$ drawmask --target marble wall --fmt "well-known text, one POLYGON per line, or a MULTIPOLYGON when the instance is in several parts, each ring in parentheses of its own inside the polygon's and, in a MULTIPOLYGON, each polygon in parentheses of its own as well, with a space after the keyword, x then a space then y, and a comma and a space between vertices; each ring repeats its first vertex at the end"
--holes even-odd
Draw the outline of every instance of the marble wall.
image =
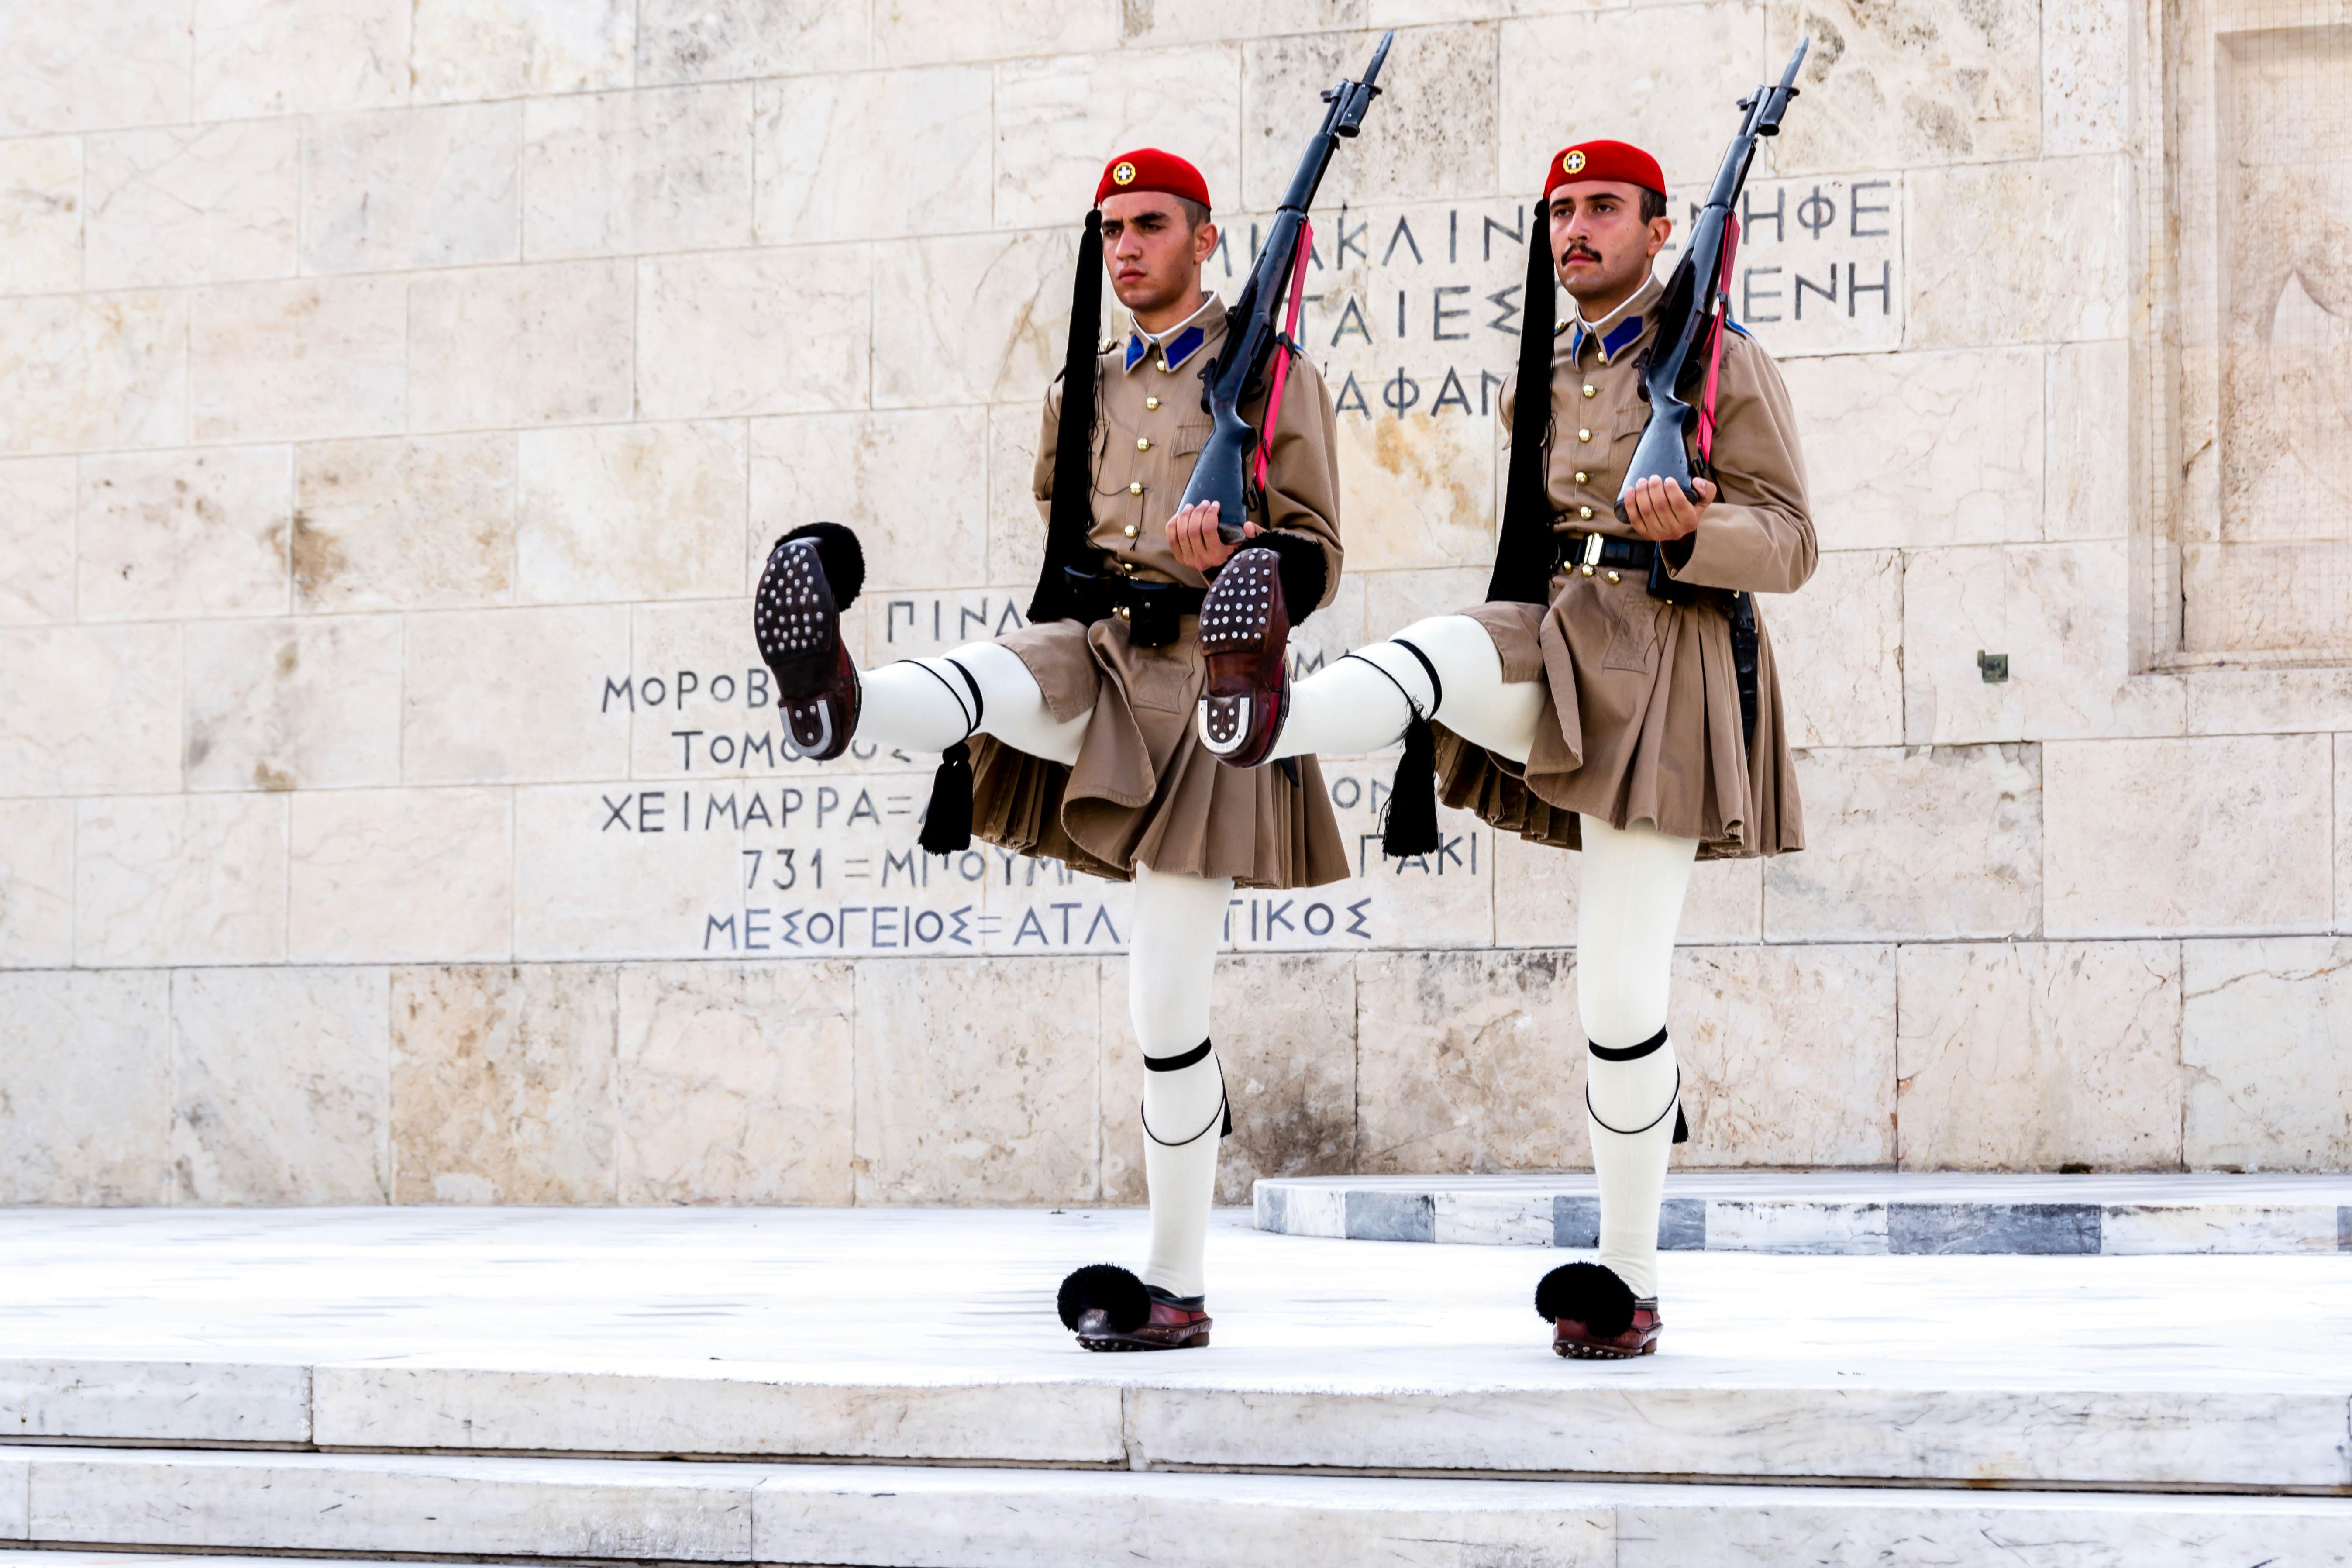
MULTIPOLYGON (((1812 585, 1765 608, 1781 658, 1811 848, 1698 874, 1675 1018, 1691 1084, 1691 1164, 2327 1168, 2352 1164, 2352 1068, 2336 1034, 2352 892, 2352 676, 2303 648, 2280 668, 2180 662, 2149 635, 2177 519, 2148 499, 2165 370, 2148 326, 2217 264, 2164 253, 2147 215, 2174 170, 2153 12, 2135 0, 1711 0, 1590 5, 1497 0, 92 0, 13 10, 0 29, 0 1203, 1131 1202, 1139 1069, 1123 1010, 1126 891, 987 850, 936 860, 913 848, 932 759, 871 751, 822 770, 786 755, 746 631, 749 588, 772 538, 814 515, 857 526, 874 570, 848 635, 868 661, 930 651, 1019 623, 1042 532, 1026 493, 1041 393, 1059 360, 1076 223, 1104 155, 1153 141, 1202 163, 1227 227, 1211 280, 1231 289, 1326 84, 1396 26, 1385 94, 1328 177, 1305 331, 1338 395, 1350 575, 1299 641, 1302 666, 1482 592, 1499 480, 1491 400, 1514 349, 1525 216, 1543 155, 1574 133, 1645 142, 1685 198, 1708 177, 1741 93, 1810 34, 1805 92, 1751 182, 1738 307, 1782 365, 1803 424, 1823 558, 1812 585)), ((1441 855, 1382 863, 1375 837, 1391 758, 1326 763, 1361 878, 1309 894, 1237 897, 1218 1016, 1239 1111, 1227 1195, 1256 1174, 1570 1166, 1582 1161, 1573 943, 1577 864, 1450 816, 1441 855)), ((2340 165, 2341 117, 2311 132, 2340 165)))

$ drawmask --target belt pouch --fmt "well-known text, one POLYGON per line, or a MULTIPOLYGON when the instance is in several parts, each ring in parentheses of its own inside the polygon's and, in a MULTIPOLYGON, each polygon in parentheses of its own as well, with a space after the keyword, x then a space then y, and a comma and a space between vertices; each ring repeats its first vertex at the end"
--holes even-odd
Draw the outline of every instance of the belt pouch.
POLYGON ((1174 585, 1131 582, 1127 584, 1129 608, 1129 637, 1131 645, 1146 647, 1165 647, 1177 641, 1181 632, 1181 621, 1185 609, 1181 600, 1190 596, 1174 585))

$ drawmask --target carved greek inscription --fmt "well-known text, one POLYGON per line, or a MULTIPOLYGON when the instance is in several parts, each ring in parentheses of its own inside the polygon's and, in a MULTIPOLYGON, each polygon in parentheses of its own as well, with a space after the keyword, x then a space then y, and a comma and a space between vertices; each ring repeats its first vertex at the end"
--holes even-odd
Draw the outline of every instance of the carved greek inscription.
MULTIPOLYGON (((703 954, 881 955, 898 953, 1124 952, 1130 928, 1129 888, 1076 872, 1067 865, 979 843, 956 855, 929 856, 916 842, 932 777, 928 771, 867 771, 835 766, 779 780, 675 780, 596 789, 582 826, 627 847, 657 878, 662 857, 719 838, 734 847, 729 886, 711 888, 677 940, 684 951, 703 954)), ((1387 799, 1386 763, 1332 765, 1324 779, 1358 874, 1351 881, 1297 891, 1238 890, 1228 904, 1224 937, 1237 950, 1340 950, 1490 941, 1492 845, 1484 825, 1450 812, 1438 852, 1400 860, 1381 856, 1379 819, 1387 799)), ((616 901, 634 896, 625 879, 612 889, 616 901)))
MULTIPOLYGON (((1339 416, 1365 420, 1407 417, 1488 419, 1515 358, 1522 310, 1529 205, 1432 205, 1339 210, 1324 217, 1316 237, 1298 338, 1327 373, 1339 416)), ((1780 358, 1899 347, 1904 326, 1901 176, 1751 182, 1741 201, 1742 231, 1729 289, 1734 316, 1780 358)), ((1243 219, 1229 225, 1209 270, 1230 296, 1263 240, 1265 221, 1243 219)), ((1675 239, 1657 260, 1658 276, 1668 275, 1697 206, 1681 203, 1675 239)), ((1562 295, 1559 321, 1570 310, 1562 295)))

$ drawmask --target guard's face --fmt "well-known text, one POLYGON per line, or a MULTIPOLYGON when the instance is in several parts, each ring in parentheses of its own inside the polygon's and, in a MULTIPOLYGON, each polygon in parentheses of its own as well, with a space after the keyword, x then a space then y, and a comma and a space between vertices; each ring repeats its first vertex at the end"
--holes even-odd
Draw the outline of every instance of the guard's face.
POLYGON ((1156 192, 1112 194, 1101 205, 1105 263, 1116 298, 1130 311, 1151 312, 1182 301, 1198 284, 1202 267, 1215 247, 1218 231, 1213 222, 1192 228, 1181 203, 1174 196, 1156 192))
POLYGON ((1578 300, 1617 299, 1637 289, 1671 233, 1672 221, 1664 216, 1644 221, 1641 216, 1642 189, 1623 182, 1591 181, 1562 184, 1550 198, 1549 234, 1555 265, 1564 289, 1578 300))

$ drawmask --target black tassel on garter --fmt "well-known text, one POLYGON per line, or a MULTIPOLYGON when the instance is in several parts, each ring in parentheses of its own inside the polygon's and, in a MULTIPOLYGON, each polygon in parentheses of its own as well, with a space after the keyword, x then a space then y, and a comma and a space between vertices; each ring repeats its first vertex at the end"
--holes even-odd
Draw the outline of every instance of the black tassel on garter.
POLYGON ((1435 811, 1433 736, 1430 721, 1415 709, 1403 736, 1403 753, 1392 781, 1383 823, 1382 853, 1395 858, 1433 854, 1441 847, 1435 811))
POLYGON ((959 853, 970 847, 973 811, 973 777, 968 743, 961 741, 944 750, 919 837, 920 847, 928 854, 941 855, 959 853))

